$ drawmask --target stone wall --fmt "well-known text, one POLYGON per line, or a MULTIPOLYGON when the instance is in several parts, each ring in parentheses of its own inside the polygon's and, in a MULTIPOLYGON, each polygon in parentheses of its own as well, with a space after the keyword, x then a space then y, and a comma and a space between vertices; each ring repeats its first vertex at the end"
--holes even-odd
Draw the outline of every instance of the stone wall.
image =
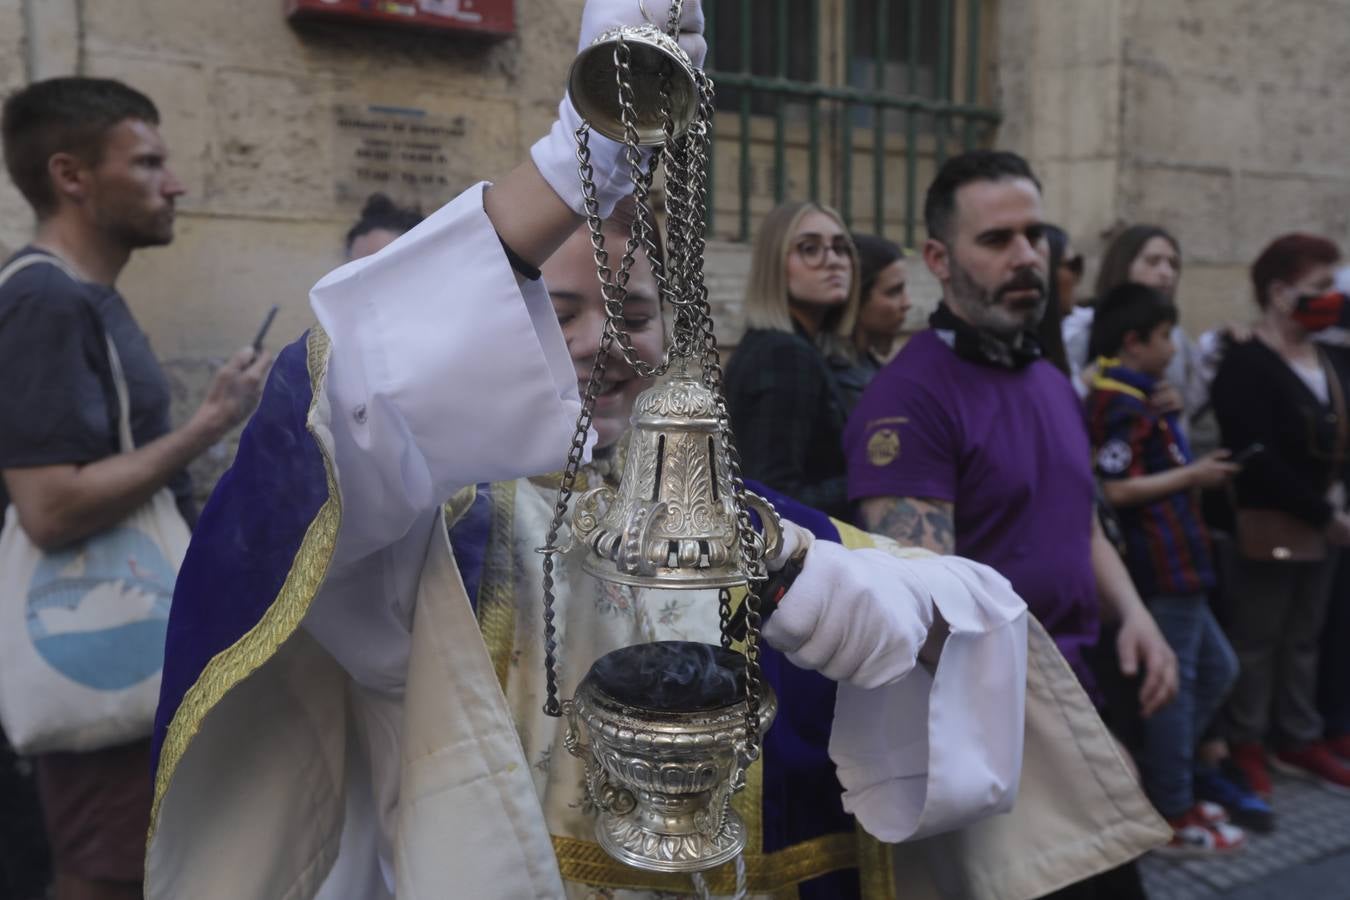
MULTIPOLYGON (((272 343, 297 335, 311 322, 305 291, 341 259, 341 238, 360 205, 349 183, 351 155, 338 125, 337 106, 409 108, 450 124, 443 184, 423 197, 426 203, 510 169, 550 123, 569 61, 582 0, 517 0, 518 35, 499 42, 340 26, 291 27, 283 20, 281 0, 238 0, 227 4, 164 0, 0 0, 0 91, 7 92, 33 78, 72 72, 121 78, 149 93, 161 107, 173 164, 187 186, 174 245, 137 254, 120 284, 174 379, 179 416, 191 412, 215 364, 249 339, 268 306, 282 305, 272 343)), ((1299 0, 1296 15, 1279 0, 991 0, 984 20, 994 51, 983 71, 1005 118, 996 143, 1028 155, 1043 179, 1049 217, 1066 226, 1093 266, 1108 234, 1127 222, 1156 221, 1177 231, 1187 263, 1179 300, 1192 330, 1248 316, 1245 267, 1268 238, 1294 227, 1317 231, 1350 246, 1350 117, 1350 57, 1344 52, 1350 0, 1299 0)), ((744 245, 714 241, 707 266, 722 336, 733 344, 742 329, 738 304, 749 259, 744 245)), ((32 226, 26 207, 6 180, 0 186, 0 253, 25 242, 32 226)), ((912 263, 917 325, 937 297, 937 287, 917 259, 912 263)), ((228 442, 199 464, 198 478, 208 486, 232 454, 228 442)), ((757 214, 770 204, 768 144, 763 144, 755 197, 757 214)), ((717 169, 719 192, 735 194, 730 156, 717 169)), ((719 205, 720 232, 731 228, 719 205)))
POLYGON ((996 78, 1005 120, 999 144, 1027 154, 1043 177, 1048 215, 1065 225, 1092 262, 1110 234, 1127 223, 1154 222, 1173 230, 1181 241, 1185 267, 1178 297, 1185 323, 1193 331, 1251 317, 1246 271, 1258 251, 1273 237, 1296 228, 1326 235, 1350 250, 1350 132, 1350 58, 1345 53, 1350 32, 1350 0, 1308 0, 1293 5, 1275 0, 1088 0, 1003 0, 1000 9, 1000 49, 996 78))

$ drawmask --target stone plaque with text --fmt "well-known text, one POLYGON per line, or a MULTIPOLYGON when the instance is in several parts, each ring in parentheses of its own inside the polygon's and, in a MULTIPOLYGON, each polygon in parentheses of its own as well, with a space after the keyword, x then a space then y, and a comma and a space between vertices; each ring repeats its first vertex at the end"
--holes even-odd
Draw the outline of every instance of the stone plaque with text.
POLYGON ((341 206, 360 207, 371 193, 382 192, 404 206, 417 206, 430 213, 463 189, 472 175, 462 172, 469 129, 465 117, 436 115, 414 108, 341 104, 335 107, 337 166, 336 200, 341 206))

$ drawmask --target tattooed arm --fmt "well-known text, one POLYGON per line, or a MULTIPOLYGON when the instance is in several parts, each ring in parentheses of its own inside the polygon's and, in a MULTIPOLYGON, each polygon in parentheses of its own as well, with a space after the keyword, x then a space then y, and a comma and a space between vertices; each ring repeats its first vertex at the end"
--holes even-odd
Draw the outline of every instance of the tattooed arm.
POLYGON ((891 497, 873 497, 861 501, 862 522, 868 531, 888 536, 902 545, 920 547, 942 554, 955 553, 953 502, 943 500, 891 497))

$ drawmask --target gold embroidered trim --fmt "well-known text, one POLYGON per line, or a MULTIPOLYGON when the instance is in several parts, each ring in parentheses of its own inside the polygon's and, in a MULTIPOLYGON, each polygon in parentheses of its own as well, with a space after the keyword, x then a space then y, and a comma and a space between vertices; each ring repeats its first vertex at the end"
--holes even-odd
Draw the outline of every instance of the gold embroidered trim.
POLYGON ((897 890, 894 868, 890 846, 880 841, 858 826, 856 833, 858 844, 859 877, 862 900, 897 900, 897 890))
MULTIPOLYGON (((770 854, 746 853, 747 889, 756 893, 774 893, 787 890, 799 883, 841 869, 857 867, 858 847, 854 834, 828 834, 770 854)), ((692 886, 688 876, 646 872, 623 865, 611 857, 596 843, 554 835, 552 839, 561 873, 566 880, 599 887, 688 893, 692 886)), ((729 863, 703 874, 711 891, 730 895, 735 889, 735 864, 729 863)))
POLYGON ((447 532, 455 527, 464 515, 468 513, 477 497, 477 485, 471 485, 456 492, 443 506, 443 517, 447 532))
POLYGON ((517 482, 495 482, 488 491, 491 504, 489 536, 477 600, 477 617, 500 687, 506 692, 511 659, 513 655, 516 624, 514 545, 515 507, 517 482))
MULTIPOLYGON (((279 593, 258 623, 238 640, 211 659, 185 695, 168 728, 160 753, 147 840, 147 855, 157 827, 160 808, 175 771, 208 713, 230 690, 267 661, 291 635, 299 625, 324 578, 333 553, 341 517, 341 507, 332 461, 323 445, 316 437, 325 468, 329 496, 312 519, 279 593)), ((313 395, 306 425, 312 435, 314 416, 328 364, 329 338, 317 324, 307 338, 307 364, 313 395)))

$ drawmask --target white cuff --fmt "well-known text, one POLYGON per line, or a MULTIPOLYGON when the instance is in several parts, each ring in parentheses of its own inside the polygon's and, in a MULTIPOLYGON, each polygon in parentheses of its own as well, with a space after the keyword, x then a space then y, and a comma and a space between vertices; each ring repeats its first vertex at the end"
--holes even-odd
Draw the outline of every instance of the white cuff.
MULTIPOLYGON (((559 103, 559 113, 549 133, 534 144, 531 150, 531 156, 540 173, 561 199, 578 215, 586 215, 577 154, 576 132, 583 121, 567 96, 559 103)), ((607 218, 619 200, 633 191, 633 183, 631 169, 626 159, 624 146, 603 136, 592 130, 589 136, 590 159, 601 218, 607 218)), ((651 151, 642 147, 639 151, 644 167, 651 151)))

